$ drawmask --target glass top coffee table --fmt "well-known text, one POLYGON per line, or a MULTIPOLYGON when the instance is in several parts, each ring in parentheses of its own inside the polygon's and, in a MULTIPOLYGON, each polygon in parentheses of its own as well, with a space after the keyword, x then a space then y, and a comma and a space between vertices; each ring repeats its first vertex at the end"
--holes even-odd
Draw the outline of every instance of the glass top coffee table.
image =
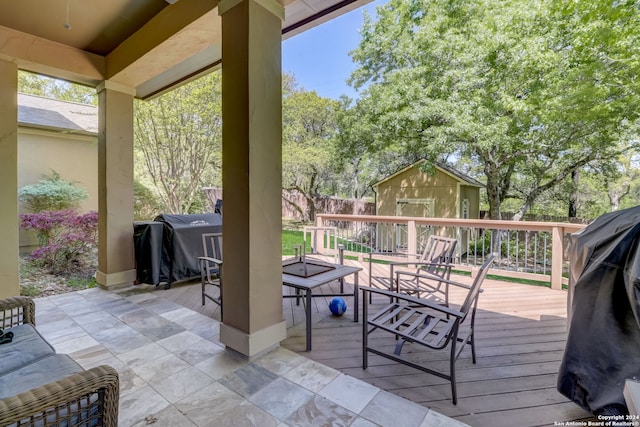
POLYGON ((298 257, 283 261, 283 271, 282 278, 283 284, 296 289, 296 294, 292 295, 283 295, 284 298, 298 298, 297 304, 299 304, 299 291, 304 291, 305 303, 306 331, 306 351, 311 351, 312 335, 312 324, 311 297, 353 296, 354 301, 353 306, 354 322, 358 322, 358 273, 363 268, 329 263, 319 260, 307 257, 298 257), (341 293, 329 293, 313 294, 313 290, 321 286, 337 280, 343 279, 352 274, 354 275, 353 292, 343 292, 343 285, 341 281, 341 293))

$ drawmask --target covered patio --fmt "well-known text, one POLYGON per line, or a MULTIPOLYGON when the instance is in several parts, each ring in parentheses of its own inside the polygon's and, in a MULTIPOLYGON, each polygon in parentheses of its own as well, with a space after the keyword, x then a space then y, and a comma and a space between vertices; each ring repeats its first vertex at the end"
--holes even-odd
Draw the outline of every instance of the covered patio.
MULTIPOLYGON (((476 365, 472 364, 470 350, 465 348, 458 361, 458 405, 452 405, 449 382, 379 357, 370 357, 370 366, 366 371, 362 369, 362 323, 353 323, 351 299, 347 298, 348 310, 342 317, 331 316, 328 306, 330 297, 313 299, 313 350, 305 353, 305 338, 304 309, 292 300, 285 300, 283 315, 287 323, 287 338, 281 343, 282 347, 337 371, 464 423, 473 426, 547 426, 559 422, 593 419, 591 415, 558 393, 556 389, 557 375, 566 340, 567 308, 566 291, 491 279, 487 279, 483 287, 484 291, 479 300, 477 319, 477 342, 478 360, 476 365)), ((198 283, 186 283, 167 290, 150 290, 151 294, 212 318, 219 319, 219 308, 211 302, 202 307, 198 283)), ((425 351, 408 346, 413 359, 440 369, 447 369, 447 352, 425 351)), ((368 284, 368 264, 347 259, 346 264, 363 267, 359 278, 360 284, 368 284)), ((324 293, 336 292, 338 284, 322 287, 324 293)), ((379 265, 375 274, 384 275, 388 272, 386 265, 379 265)), ((455 280, 470 282, 469 276, 453 275, 455 280)))
POLYGON ((120 378, 119 426, 153 425, 158 427, 231 425, 268 427, 321 425, 342 426, 394 425, 398 421, 404 426, 433 426, 456 427, 461 424, 427 408, 342 373, 282 347, 251 360, 236 352, 226 351, 220 340, 220 323, 210 317, 188 309, 166 298, 171 292, 151 292, 147 289, 129 288, 114 292, 92 289, 38 299, 36 305, 38 328, 59 353, 68 353, 85 369, 108 363, 117 370, 120 378))
POLYGON ((24 70, 94 87, 98 95, 99 123, 97 174, 98 178, 99 246, 97 280, 102 288, 111 289, 129 285, 135 280, 132 228, 134 199, 133 181, 133 100, 151 98, 211 71, 222 70, 223 184, 225 191, 225 288, 224 303, 228 314, 220 328, 223 345, 250 358, 276 346, 286 335, 286 327, 281 315, 280 280, 281 205, 281 43, 283 39, 365 4, 369 0, 130 0, 77 2, 65 0, 27 0, 4 4, 0 16, 0 180, 0 235, 4 236, 0 256, 0 298, 19 294, 17 171, 17 110, 18 70, 24 70))
MULTIPOLYGON (((313 351, 305 352, 304 310, 291 298, 284 304, 282 313, 287 323, 287 336, 279 349, 250 361, 238 353, 226 351, 220 337, 219 308, 215 303, 201 304, 199 283, 187 282, 166 290, 146 285, 128 287, 115 291, 93 289, 38 299, 36 305, 38 328, 60 353, 68 353, 85 368, 108 363, 117 369, 121 379, 120 425, 143 425, 152 421, 158 426, 226 424, 253 416, 259 425, 311 425, 309 417, 336 425, 351 425, 456 426, 460 423, 473 426, 549 426, 555 422, 589 420, 592 416, 559 394, 554 387, 566 337, 566 292, 487 279, 479 304, 477 323, 478 362, 473 366, 469 350, 465 349, 458 362, 458 405, 452 405, 449 385, 446 381, 381 358, 371 357, 367 371, 361 368, 361 323, 352 322, 352 306, 343 317, 330 316, 327 298, 314 298, 313 351)), ((448 362, 445 352, 429 352, 408 348, 414 359, 443 369, 448 362)), ((360 275, 360 283, 368 283, 367 268, 360 275)), ((323 292, 335 291, 336 284, 326 286, 323 292)), ((470 280, 465 276, 455 276, 459 281, 470 280)), ((353 265, 361 265, 356 261, 346 261, 353 265)))
MULTIPOLYGON (((489 281, 480 300, 478 326, 479 362, 474 367, 463 353, 459 362, 459 404, 452 406, 446 382, 372 357, 369 370, 360 369, 359 325, 351 321, 350 313, 340 318, 330 317, 325 300, 315 299, 314 350, 308 354, 304 350, 304 312, 290 300, 283 306, 281 272, 281 79, 280 46, 282 39, 369 2, 365 0, 216 0, 72 2, 70 23, 64 20, 65 0, 26 0, 4 4, 0 20, 0 210, 0 297, 19 295, 17 180, 17 76, 19 68, 95 87, 99 98, 99 261, 97 279, 102 288, 40 299, 37 303, 38 327, 60 352, 68 353, 84 367, 108 363, 119 371, 121 382, 120 425, 209 425, 249 414, 260 425, 309 425, 308 413, 339 425, 456 425, 439 413, 471 425, 549 425, 556 421, 588 419, 589 415, 555 392, 555 379, 566 335, 566 294, 561 291, 489 281), (166 291, 131 286, 135 277, 132 232, 133 210, 133 98, 148 99, 218 68, 223 75, 223 183, 225 190, 224 323, 219 323, 214 303, 202 307, 197 286, 181 285, 166 291)), ((444 363, 440 355, 416 353, 415 357, 434 364, 444 363)), ((369 283, 364 272, 359 283, 369 283)))

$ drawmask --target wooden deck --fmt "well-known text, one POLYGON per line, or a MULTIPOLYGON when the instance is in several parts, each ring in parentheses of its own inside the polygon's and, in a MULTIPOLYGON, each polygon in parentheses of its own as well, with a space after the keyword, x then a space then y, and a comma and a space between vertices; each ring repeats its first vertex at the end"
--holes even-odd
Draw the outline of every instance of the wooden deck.
MULTIPOLYGON (((352 307, 341 317, 331 316, 328 307, 329 298, 313 298, 313 351, 305 353, 304 307, 295 305, 295 299, 284 299, 283 314, 288 326, 288 338, 282 342, 283 346, 324 364, 473 426, 552 426, 555 422, 589 420, 592 416, 556 391, 557 374, 566 341, 566 292, 487 279, 480 297, 476 321, 477 364, 472 364, 470 350, 466 347, 457 362, 458 404, 452 405, 450 385, 447 381, 431 375, 374 355, 369 355, 369 369, 362 370, 362 323, 352 322, 352 307)), ((169 290, 158 290, 163 296, 189 308, 219 319, 219 308, 209 301, 203 308, 201 303, 198 284, 176 285, 169 290)), ((415 346, 406 345, 403 351, 416 361, 427 363, 433 368, 446 370, 448 366, 448 351, 426 351, 415 346)), ((360 284, 368 284, 368 264, 355 261, 346 261, 353 265, 361 265, 360 284)), ((378 265, 373 275, 388 275, 385 265, 378 265)), ((385 337, 375 345, 395 345, 394 339, 385 337)), ((468 283, 470 278, 456 275, 453 279, 468 283)))

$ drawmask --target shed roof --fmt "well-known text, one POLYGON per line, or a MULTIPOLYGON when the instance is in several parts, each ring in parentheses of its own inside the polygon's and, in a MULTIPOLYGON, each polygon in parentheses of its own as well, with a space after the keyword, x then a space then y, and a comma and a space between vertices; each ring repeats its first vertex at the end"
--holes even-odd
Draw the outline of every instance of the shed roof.
POLYGON ((98 111, 97 107, 90 105, 51 99, 38 96, 23 94, 18 94, 18 122, 19 126, 54 130, 64 132, 93 135, 97 135, 98 131, 98 111))
MULTIPOLYGON (((484 187, 484 184, 446 164, 439 162, 435 162, 435 168, 440 171, 452 177, 458 181, 470 186, 480 187, 484 187)), ((381 184, 403 173, 426 162, 426 159, 421 159, 391 175, 384 178, 373 185, 373 187, 377 187, 381 184)))

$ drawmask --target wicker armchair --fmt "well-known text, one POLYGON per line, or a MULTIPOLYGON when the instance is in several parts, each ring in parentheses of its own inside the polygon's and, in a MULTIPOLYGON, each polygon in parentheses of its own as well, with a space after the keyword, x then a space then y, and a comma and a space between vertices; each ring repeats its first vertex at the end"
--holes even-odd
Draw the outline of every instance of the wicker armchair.
MULTIPOLYGON (((112 367, 104 365, 84 371, 78 372, 9 397, 0 398, 0 426, 80 426, 84 427, 97 426, 111 427, 118 425, 119 383, 118 374, 112 367)), ((35 325, 35 304, 29 297, 13 297, 0 300, 0 328, 4 329, 26 324, 35 325)), ((5 378, 1 376, 6 373, 0 372, 0 385, 5 378)), ((63 357, 63 355, 53 355, 49 357, 63 357)))

